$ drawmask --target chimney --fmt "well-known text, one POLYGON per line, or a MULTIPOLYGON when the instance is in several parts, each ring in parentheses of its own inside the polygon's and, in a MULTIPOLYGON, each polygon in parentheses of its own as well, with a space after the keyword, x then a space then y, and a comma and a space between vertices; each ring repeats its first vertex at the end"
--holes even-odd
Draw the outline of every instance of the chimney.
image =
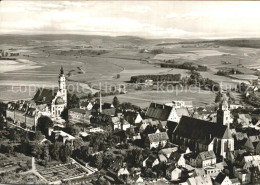
POLYGON ((100 113, 102 113, 102 100, 101 89, 100 92, 100 113))

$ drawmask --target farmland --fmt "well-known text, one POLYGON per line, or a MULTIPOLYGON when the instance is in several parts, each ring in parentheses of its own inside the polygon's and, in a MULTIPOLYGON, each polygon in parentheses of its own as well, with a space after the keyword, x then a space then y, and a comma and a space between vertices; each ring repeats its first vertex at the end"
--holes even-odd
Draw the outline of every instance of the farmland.
MULTIPOLYGON (((22 99, 31 98, 33 95, 33 89, 29 89, 29 86, 40 87, 52 87, 57 85, 57 76, 59 72, 60 66, 63 66, 67 76, 69 86, 75 86, 78 81, 83 89, 84 84, 92 86, 99 83, 113 85, 123 84, 127 86, 131 76, 143 75, 166 74, 181 74, 182 77, 189 76, 189 71, 184 69, 166 68, 160 68, 159 64, 166 60, 172 59, 178 62, 192 62, 199 65, 204 65, 208 67, 208 71, 201 72, 202 76, 223 84, 224 87, 235 86, 241 82, 249 83, 250 80, 258 78, 257 70, 259 67, 260 50, 255 47, 242 48, 238 46, 225 44, 227 42, 208 41, 204 43, 198 41, 190 43, 188 41, 177 43, 182 40, 164 39, 158 39, 154 40, 135 37, 110 37, 94 36, 64 35, 10 36, 2 35, 0 41, 0 49, 6 50, 11 49, 21 54, 14 60, 1 60, 0 63, 3 67, 0 68, 0 100, 22 99), (234 74, 232 77, 218 76, 215 72, 225 68, 232 68, 244 72, 238 76, 234 74), (11 86, 21 86, 25 89, 19 93, 14 93, 11 86)), ((179 98, 185 100, 190 100, 194 97, 195 104, 200 105, 213 102, 215 97, 212 93, 191 95, 183 93, 175 96, 170 93, 160 96, 153 92, 149 92, 129 91, 127 94, 118 96, 124 101, 132 101, 143 106, 147 106, 149 101, 153 101, 168 102, 175 98, 179 98), (207 100, 203 99, 203 96, 208 96, 207 100)), ((104 101, 110 101, 112 97, 106 97, 104 101)))

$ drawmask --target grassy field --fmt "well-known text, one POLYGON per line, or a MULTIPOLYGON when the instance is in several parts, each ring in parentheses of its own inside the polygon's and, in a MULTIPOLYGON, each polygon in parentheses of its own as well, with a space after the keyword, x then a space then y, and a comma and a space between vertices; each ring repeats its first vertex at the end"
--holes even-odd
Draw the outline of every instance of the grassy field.
MULTIPOLYGON (((118 84, 126 84, 132 75, 153 74, 180 74, 184 77, 189 75, 188 70, 165 68, 161 68, 157 65, 158 59, 169 58, 177 58, 182 61, 191 61, 197 64, 208 66, 209 71, 205 72, 201 72, 202 76, 222 83, 226 86, 230 85, 234 86, 243 80, 247 82, 248 76, 241 77, 237 80, 227 77, 218 76, 214 74, 221 68, 234 68, 240 65, 250 68, 255 68, 260 67, 258 63, 260 56, 259 50, 254 48, 242 48, 214 42, 184 44, 175 44, 181 40, 167 39, 149 40, 136 37, 114 37, 63 35, 52 35, 50 36, 41 35, 37 36, 19 36, 15 37, 5 36, 0 36, 0 49, 8 49, 12 48, 21 54, 18 58, 28 62, 0 62, 6 66, 0 69, 0 99, 7 100, 33 97, 26 92, 23 92, 15 94, 11 92, 11 86, 27 85, 31 84, 42 87, 49 87, 57 85, 58 75, 61 66, 63 66, 66 74, 71 73, 68 77, 68 84, 75 84, 75 82, 98 84, 99 82, 113 85, 118 84), (160 49, 164 53, 156 55, 150 52, 154 49, 160 49), (175 43, 174 45, 157 45, 168 42, 175 43), (141 53, 139 49, 147 49, 148 52, 141 53), (121 78, 115 78, 119 74, 121 78)), ((152 96, 146 93, 142 95, 138 92, 131 92, 125 95, 121 95, 124 100, 132 101, 144 105, 150 100, 167 101, 176 97, 172 95, 165 94, 158 96, 152 92, 152 96)), ((211 94, 207 97, 210 100, 203 100, 203 98, 196 98, 201 96, 196 94, 194 100, 200 104, 211 103, 215 96, 211 94)), ((191 98, 192 95, 185 93, 176 98, 191 98)), ((254 73, 255 71, 248 70, 254 73)))
MULTIPOLYGON (((143 108, 148 107, 150 103, 151 102, 164 103, 168 103, 174 101, 172 100, 176 100, 193 101, 193 106, 203 106, 207 105, 212 104, 214 103, 215 95, 213 92, 200 90, 200 89, 195 88, 191 90, 172 90, 172 89, 167 92, 161 91, 140 91, 132 92, 129 94, 125 94, 117 95, 118 98, 121 103, 124 102, 130 102, 143 108)), ((107 96, 109 97, 104 97, 102 98, 104 102, 112 102, 114 96, 107 96)))

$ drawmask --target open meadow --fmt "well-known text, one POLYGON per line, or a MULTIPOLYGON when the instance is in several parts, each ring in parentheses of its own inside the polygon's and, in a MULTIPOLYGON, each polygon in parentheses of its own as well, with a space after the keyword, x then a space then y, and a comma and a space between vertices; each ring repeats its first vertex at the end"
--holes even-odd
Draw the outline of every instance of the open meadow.
MULTIPOLYGON (((175 60, 181 62, 192 62, 199 65, 204 65, 209 68, 206 72, 200 72, 203 77, 211 79, 222 84, 224 88, 230 86, 234 87, 241 82, 249 83, 250 80, 259 78, 255 74, 259 68, 260 50, 257 48, 244 48, 232 46, 222 45, 216 42, 188 44, 175 42, 171 41, 172 44, 167 44, 167 39, 148 40, 136 37, 113 37, 91 36, 65 36, 67 35, 35 36, 30 37, 24 36, 9 37, 2 35, 0 40, 0 49, 5 50, 13 49, 12 51, 21 53, 12 60, 0 60, 1 67, 0 70, 0 100, 14 100, 31 98, 33 95, 33 87, 52 87, 56 86, 60 67, 63 66, 67 76, 68 82, 67 84, 73 86, 79 82, 81 87, 96 85, 102 82, 102 89, 104 84, 115 85, 121 84, 126 85, 132 76, 137 75, 166 74, 181 74, 182 77, 189 76, 189 70, 170 68, 161 68, 160 65, 164 60, 175 60), (220 76, 216 75, 217 71, 225 68, 233 68, 245 73, 238 75, 235 74, 230 77, 220 76), (16 93, 12 90, 22 85, 23 91, 16 93)), ((185 93, 181 94, 177 97, 172 93, 158 95, 158 93, 150 92, 139 92, 131 91, 124 95, 120 95, 121 101, 130 101, 144 106, 149 101, 169 102, 173 99, 179 98, 185 100, 190 100, 194 98, 195 104, 200 105, 213 102, 215 96, 209 92, 205 94, 193 96, 185 93), (204 101, 203 96, 207 96, 204 101)), ((112 97, 105 97, 104 101, 110 101, 112 97)))

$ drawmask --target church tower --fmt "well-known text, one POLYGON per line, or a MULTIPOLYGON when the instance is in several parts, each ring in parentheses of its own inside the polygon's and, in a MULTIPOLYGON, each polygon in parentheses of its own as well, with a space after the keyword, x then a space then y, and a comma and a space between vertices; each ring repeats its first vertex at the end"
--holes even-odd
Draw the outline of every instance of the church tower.
POLYGON ((220 124, 225 125, 229 127, 230 125, 231 120, 229 107, 228 104, 228 99, 226 95, 223 95, 223 97, 221 103, 219 105, 219 109, 217 111, 217 123, 220 124))
POLYGON ((58 80, 59 84, 59 90, 64 101, 67 107, 67 94, 66 83, 66 79, 64 73, 63 67, 61 67, 59 77, 59 82, 58 80))

